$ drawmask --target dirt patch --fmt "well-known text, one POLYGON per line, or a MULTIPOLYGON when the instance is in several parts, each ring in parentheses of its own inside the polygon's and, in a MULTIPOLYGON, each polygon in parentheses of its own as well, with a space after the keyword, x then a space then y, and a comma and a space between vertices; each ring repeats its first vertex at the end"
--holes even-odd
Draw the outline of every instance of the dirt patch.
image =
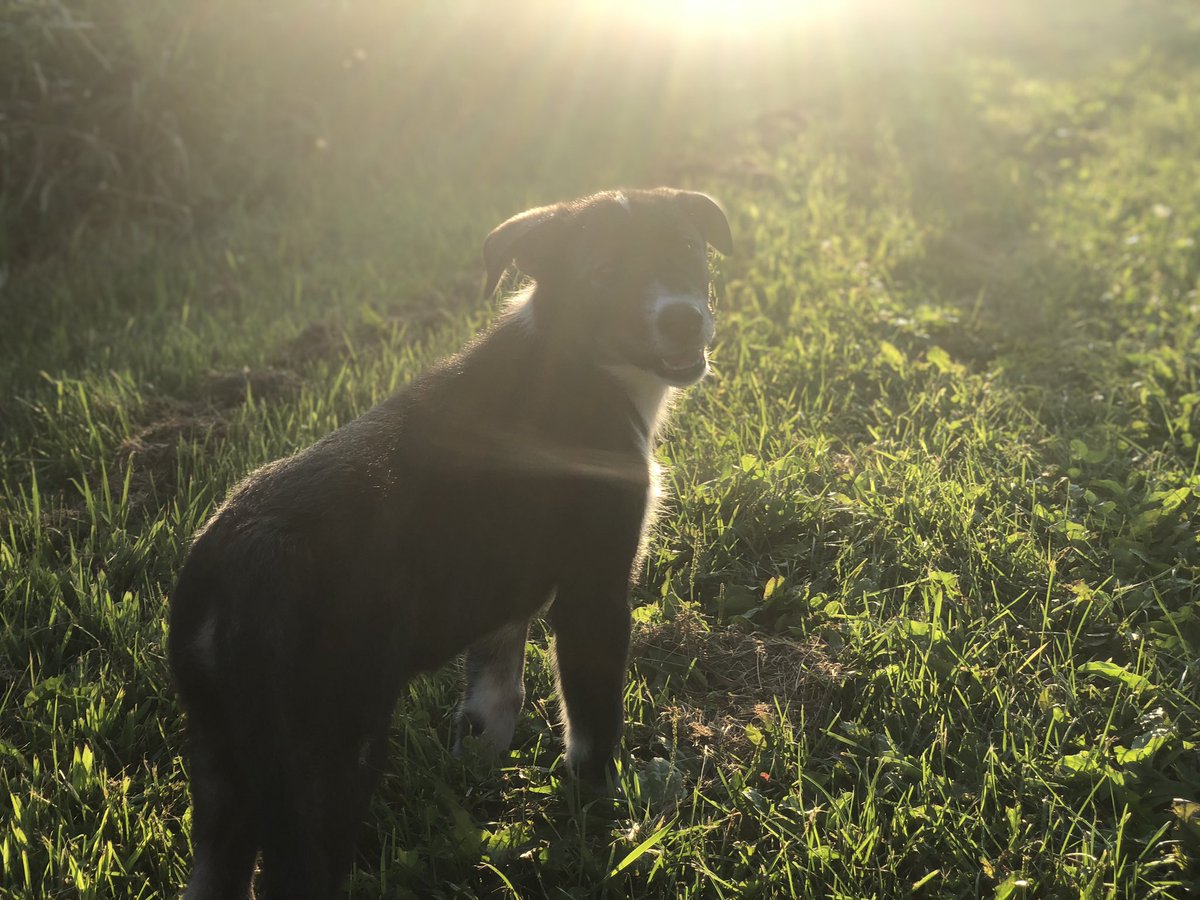
POLYGON ((303 383, 299 375, 290 370, 271 367, 256 369, 246 367, 239 371, 211 373, 205 380, 202 387, 202 394, 218 407, 232 407, 240 404, 249 396, 259 400, 289 397, 298 392, 303 383))
POLYGON ((397 331, 404 330, 414 340, 436 327, 453 319, 456 314, 444 306, 433 305, 428 307, 421 306, 385 316, 374 322, 348 326, 331 322, 316 322, 309 325, 293 338, 285 343, 272 359, 275 366, 293 366, 343 357, 355 352, 367 351, 384 343, 397 331))
POLYGON ((157 491, 173 494, 177 486, 178 469, 177 460, 178 447, 182 442, 219 440, 227 433, 228 423, 217 410, 201 410, 180 404, 163 410, 159 417, 122 442, 117 449, 117 458, 122 464, 131 463, 133 467, 130 490, 133 499, 147 496, 157 491))
POLYGON ((126 463, 132 463, 131 499, 147 499, 156 492, 172 494, 177 487, 178 473, 177 456, 180 443, 218 441, 227 435, 229 428, 229 411, 241 405, 248 399, 276 401, 294 396, 303 385, 303 379, 292 370, 273 367, 255 368, 246 367, 240 370, 212 372, 201 381, 198 400, 184 401, 168 398, 150 402, 145 412, 146 424, 118 445, 116 457, 121 464, 117 471, 122 472, 126 463))
POLYGON ((300 333, 286 343, 274 357, 277 364, 301 364, 341 355, 349 350, 344 332, 328 323, 314 322, 305 327, 300 333))
POLYGON ((827 646, 817 639, 798 640, 787 637, 712 628, 700 615, 688 611, 667 622, 644 628, 635 635, 633 653, 643 674, 670 674, 676 703, 659 713, 678 735, 696 747, 738 751, 750 748, 746 726, 768 724, 782 716, 792 725, 798 725, 802 717, 811 721, 829 706, 835 692, 843 685, 849 673, 833 656, 827 646))
POLYGON ((357 351, 367 350, 387 341, 396 331, 404 331, 409 340, 416 340, 434 329, 460 318, 464 310, 480 302, 482 274, 473 270, 458 273, 447 280, 445 288, 430 288, 411 292, 402 304, 381 303, 371 304, 375 315, 371 321, 335 320, 311 323, 298 334, 286 342, 273 357, 273 366, 288 367, 345 356, 357 351))

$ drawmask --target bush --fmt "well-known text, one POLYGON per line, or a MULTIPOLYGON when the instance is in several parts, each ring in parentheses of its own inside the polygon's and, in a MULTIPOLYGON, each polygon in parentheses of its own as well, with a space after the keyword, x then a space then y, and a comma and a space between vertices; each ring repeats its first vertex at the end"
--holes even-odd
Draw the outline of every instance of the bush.
POLYGON ((0 0, 0 256, 10 259, 37 255, 68 240, 84 225, 116 220, 160 227, 188 227, 216 203, 260 196, 275 184, 281 158, 313 146, 309 116, 331 67, 341 68, 342 41, 329 40, 329 30, 347 20, 329 3, 232 0, 166 0, 152 4, 131 0, 0 0))

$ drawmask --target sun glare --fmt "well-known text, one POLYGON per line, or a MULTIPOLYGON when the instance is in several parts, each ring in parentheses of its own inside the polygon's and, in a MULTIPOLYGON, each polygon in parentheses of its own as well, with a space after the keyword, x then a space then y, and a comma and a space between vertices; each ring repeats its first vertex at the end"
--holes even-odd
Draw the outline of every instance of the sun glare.
POLYGON ((815 4, 799 2, 795 0, 677 0, 664 6, 675 5, 678 9, 681 24, 705 27, 724 27, 744 23, 759 26, 769 25, 796 18, 815 4))
MULTIPOLYGON (((669 30, 679 35, 741 35, 793 24, 811 16, 826 13, 840 6, 839 0, 653 0, 646 2, 624 0, 615 6, 625 17, 656 29, 669 30)), ((603 4, 610 11, 615 4, 603 4)))

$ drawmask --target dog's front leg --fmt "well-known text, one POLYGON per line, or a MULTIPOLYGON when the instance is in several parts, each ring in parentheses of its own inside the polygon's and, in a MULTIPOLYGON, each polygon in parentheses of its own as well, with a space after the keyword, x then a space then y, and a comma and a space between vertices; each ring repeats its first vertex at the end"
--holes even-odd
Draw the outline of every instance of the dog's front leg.
POLYGON ((606 781, 617 787, 614 755, 622 733, 624 716, 623 697, 629 645, 631 620, 628 602, 628 568, 620 577, 585 585, 580 583, 560 585, 558 595, 548 615, 555 633, 554 650, 555 669, 565 729, 566 761, 569 769, 585 781, 602 788, 606 781))

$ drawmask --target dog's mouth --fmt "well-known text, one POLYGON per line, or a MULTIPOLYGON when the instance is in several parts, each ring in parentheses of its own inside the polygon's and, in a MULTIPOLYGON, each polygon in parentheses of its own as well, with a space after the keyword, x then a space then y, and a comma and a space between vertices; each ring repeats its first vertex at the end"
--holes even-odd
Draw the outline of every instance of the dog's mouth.
POLYGON ((655 372, 666 381, 677 386, 689 385, 699 380, 707 372, 707 356, 703 347, 689 350, 664 354, 658 358, 655 365, 655 372))

